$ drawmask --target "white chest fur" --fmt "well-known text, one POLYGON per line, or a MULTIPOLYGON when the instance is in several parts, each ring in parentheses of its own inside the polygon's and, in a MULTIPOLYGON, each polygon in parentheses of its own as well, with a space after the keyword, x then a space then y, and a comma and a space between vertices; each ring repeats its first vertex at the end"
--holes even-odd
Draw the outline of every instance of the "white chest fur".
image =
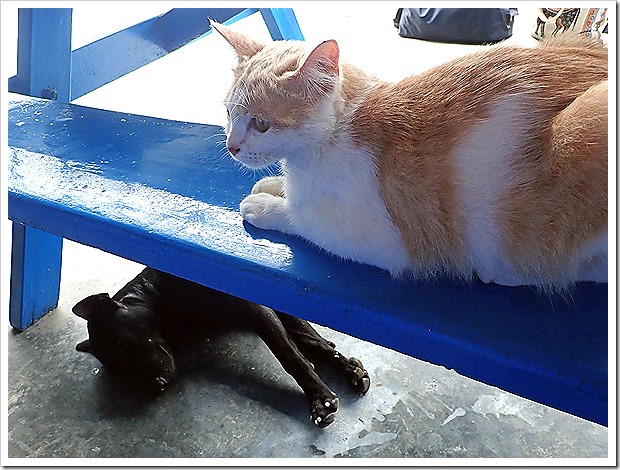
POLYGON ((349 259, 381 267, 396 276, 412 266, 399 231, 394 224, 382 200, 372 157, 368 153, 352 147, 343 139, 328 152, 310 155, 298 155, 288 159, 281 164, 286 177, 284 185, 292 230, 329 251, 349 259))

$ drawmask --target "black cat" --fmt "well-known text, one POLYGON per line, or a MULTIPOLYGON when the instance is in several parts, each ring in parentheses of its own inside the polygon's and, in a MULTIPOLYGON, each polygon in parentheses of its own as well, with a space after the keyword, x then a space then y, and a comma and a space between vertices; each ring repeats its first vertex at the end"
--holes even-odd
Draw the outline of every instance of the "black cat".
POLYGON ((106 294, 91 295, 73 306, 74 313, 88 321, 89 338, 77 345, 77 350, 91 353, 106 367, 144 382, 162 392, 175 376, 176 368, 170 340, 192 332, 207 335, 213 327, 240 330, 252 330, 260 336, 286 370, 302 388, 308 400, 311 413, 311 419, 318 427, 324 427, 333 422, 338 406, 338 398, 315 372, 311 361, 325 363, 337 369, 347 378, 358 393, 365 394, 370 387, 370 379, 361 362, 355 358, 347 358, 335 350, 335 345, 322 337, 305 321, 254 303, 246 301, 151 268, 146 268, 111 298, 106 294))

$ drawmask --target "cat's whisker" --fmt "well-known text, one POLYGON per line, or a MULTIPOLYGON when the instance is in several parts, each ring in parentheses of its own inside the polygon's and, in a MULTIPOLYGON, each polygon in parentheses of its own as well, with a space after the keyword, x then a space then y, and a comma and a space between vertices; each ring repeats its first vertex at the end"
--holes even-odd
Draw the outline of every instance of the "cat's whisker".
POLYGON ((231 126, 235 124, 241 117, 240 113, 239 115, 237 115, 232 119, 230 123, 231 125, 231 126))
POLYGON ((250 176, 254 179, 256 179, 256 171, 242 164, 242 163, 235 160, 236 163, 239 168, 241 168, 242 174, 245 176, 250 176))
MULTIPOLYGON (((231 115, 235 109, 235 108, 239 108, 242 110, 247 112, 249 109, 249 107, 241 101, 237 100, 232 100, 227 103, 232 104, 231 115)), ((239 113, 238 110, 237 113, 239 113)))
POLYGON ((257 173, 263 175, 263 177, 269 177, 280 176, 278 173, 277 169, 278 168, 273 165, 271 165, 257 170, 257 173))
POLYGON ((242 107, 247 108, 244 97, 240 96, 230 96, 222 103, 225 104, 230 104, 234 106, 238 106, 242 107))
MULTIPOLYGON (((204 140, 208 140, 212 139, 216 137, 226 137, 226 134, 222 133, 216 133, 218 134, 214 134, 204 139, 204 140)), ((226 142, 224 141, 226 140, 217 142, 218 143, 226 142)))
POLYGON ((309 178, 311 175, 306 170, 299 167, 299 166, 292 164, 288 159, 285 164, 281 166, 281 171, 286 177, 289 173, 288 167, 294 170, 296 174, 300 174, 305 176, 309 178))
POLYGON ((240 92, 243 93, 242 97, 246 97, 248 93, 249 89, 249 88, 246 82, 243 78, 239 77, 238 81, 243 85, 243 89, 240 89, 240 92))
POLYGON ((236 105, 242 106, 247 109, 246 102, 247 104, 248 91, 248 87, 242 79, 239 79, 240 83, 243 85, 244 89, 240 87, 236 89, 231 91, 232 97, 236 102, 236 105))
MULTIPOLYGON (((224 102, 224 106, 232 105, 232 108, 239 107, 246 111, 250 110, 246 104, 247 102, 247 97, 246 93, 239 89, 234 89, 229 92, 229 94, 224 102)), ((237 114, 240 115, 240 113, 237 114)))

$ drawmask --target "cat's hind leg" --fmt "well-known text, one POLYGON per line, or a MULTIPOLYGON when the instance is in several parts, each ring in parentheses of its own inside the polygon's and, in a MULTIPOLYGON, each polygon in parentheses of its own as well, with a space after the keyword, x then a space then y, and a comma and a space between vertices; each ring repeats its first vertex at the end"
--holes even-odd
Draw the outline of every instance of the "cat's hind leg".
POLYGON ((344 376, 349 382, 357 393, 361 395, 366 393, 370 387, 370 378, 361 361, 354 357, 347 357, 335 349, 336 345, 322 337, 307 321, 285 314, 281 312, 275 311, 287 332, 304 356, 317 363, 322 363, 332 367, 344 376))
POLYGON ((252 324, 255 330, 284 368, 300 386, 306 395, 311 413, 310 418, 314 424, 321 428, 325 427, 334 421, 339 402, 338 398, 321 379, 316 373, 313 366, 301 352, 276 313, 272 309, 254 304, 246 303, 246 309, 237 312, 238 315, 244 315, 246 321, 252 324))
POLYGON ((607 282, 608 264, 608 239, 607 235, 608 219, 608 81, 603 81, 587 90, 556 116, 551 125, 551 170, 559 183, 557 200, 561 201, 557 210, 565 224, 564 228, 560 233, 568 234, 561 238, 559 253, 572 253, 571 266, 571 280, 607 282))
POLYGON ((555 117, 551 124, 552 161, 555 171, 563 171, 562 176, 570 177, 576 181, 582 180, 584 170, 593 171, 605 171, 605 177, 607 168, 608 122, 608 81, 606 80, 592 87, 578 97, 555 117))

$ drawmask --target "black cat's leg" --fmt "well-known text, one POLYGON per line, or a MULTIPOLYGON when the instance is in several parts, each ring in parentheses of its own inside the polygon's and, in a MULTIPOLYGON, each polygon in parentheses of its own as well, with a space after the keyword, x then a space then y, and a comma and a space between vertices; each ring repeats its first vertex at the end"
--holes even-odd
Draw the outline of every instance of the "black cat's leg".
POLYGON ((295 344, 289 337, 286 330, 277 315, 269 308, 253 304, 248 304, 252 311, 248 313, 248 318, 261 338, 286 370, 290 374, 303 390, 308 400, 311 413, 310 419, 319 427, 324 427, 333 422, 338 408, 338 398, 321 379, 316 373, 311 363, 304 357, 295 344))
POLYGON ((353 357, 346 357, 336 350, 333 342, 328 341, 319 334, 307 321, 276 311, 278 317, 289 335, 297 345, 299 349, 305 356, 314 361, 324 363, 333 367, 341 373, 353 386, 356 391, 361 394, 365 394, 368 390, 370 386, 370 378, 361 361, 353 357))

